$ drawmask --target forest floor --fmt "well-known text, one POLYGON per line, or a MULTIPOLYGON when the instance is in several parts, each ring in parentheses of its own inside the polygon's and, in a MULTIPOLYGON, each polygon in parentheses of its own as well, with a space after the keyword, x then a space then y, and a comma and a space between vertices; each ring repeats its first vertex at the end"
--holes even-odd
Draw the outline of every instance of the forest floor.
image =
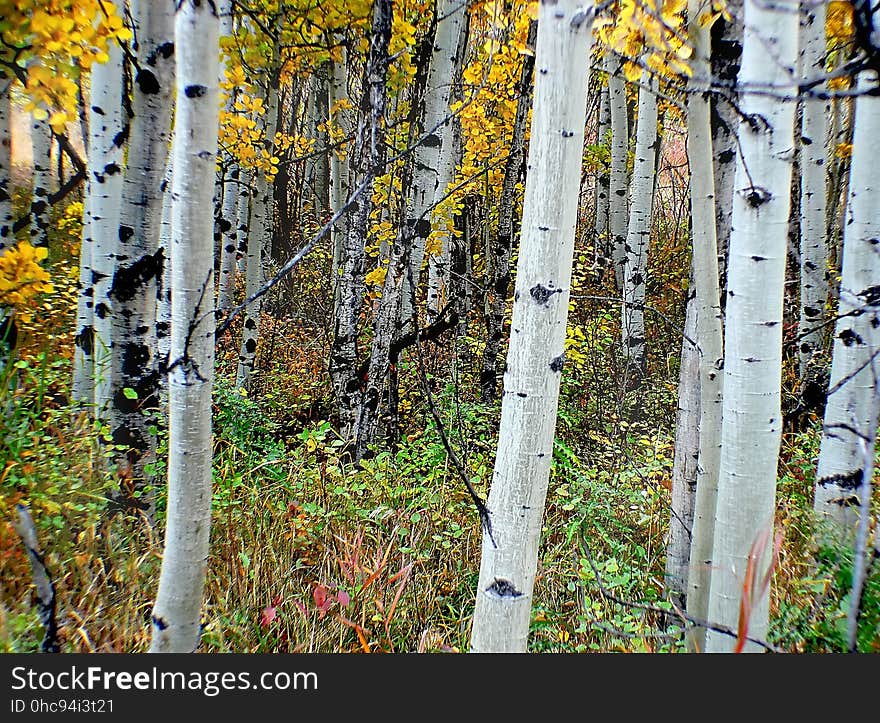
MULTIPOLYGON (((412 354, 399 361, 401 435, 357 468, 345 460, 341 442, 331 426, 332 398, 326 379, 326 309, 290 288, 268 306, 256 385, 246 397, 233 388, 236 341, 229 335, 219 345, 215 405, 213 521, 201 650, 208 652, 336 652, 467 651, 482 536, 478 516, 426 410, 412 354)), ((616 305, 594 300, 573 307, 530 636, 533 652, 624 651, 683 651, 682 622, 665 599, 663 579, 668 526, 680 340, 673 325, 652 321, 648 376, 630 392, 617 355, 616 305)), ((10 520, 19 501, 30 506, 56 590, 64 651, 146 651, 162 550, 164 491, 156 484, 157 520, 107 504, 120 483, 108 461, 113 455, 108 433, 70 400, 80 204, 58 212, 50 262, 55 291, 19 323, 21 340, 16 359, 0 384, 0 406, 4 411, 0 450, 0 651, 36 651, 41 635, 27 560, 10 520)), ((817 420, 812 416, 785 434, 779 474, 776 524, 784 536, 773 586, 770 643, 784 651, 842 651, 851 565, 846 557, 811 549, 811 497, 819 437, 817 420)), ((446 434, 479 494, 485 495, 492 471, 499 406, 482 404, 476 397, 480 342, 464 333, 429 349, 427 373, 446 434)), ((663 318, 680 319, 683 279, 665 277, 661 269, 687 267, 658 257, 649 294, 663 318)), ((864 601, 859 649, 880 653, 880 572, 875 565, 864 601)), ((589 255, 580 256, 575 275, 581 293, 608 294, 591 287, 589 255)), ((318 257, 291 282, 307 289, 323 272, 318 257)), ((157 481, 164 477, 162 422, 155 420, 160 452, 153 469, 157 481)))

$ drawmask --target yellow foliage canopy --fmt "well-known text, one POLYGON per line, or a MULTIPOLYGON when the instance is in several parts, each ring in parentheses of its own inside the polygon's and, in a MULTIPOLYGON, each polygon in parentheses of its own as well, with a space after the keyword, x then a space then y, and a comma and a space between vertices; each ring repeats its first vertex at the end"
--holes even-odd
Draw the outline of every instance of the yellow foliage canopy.
POLYGON ((46 248, 33 246, 27 241, 21 241, 17 246, 7 249, 0 257, 0 307, 13 307, 26 316, 29 304, 36 295, 42 293, 50 293, 54 290, 48 272, 39 264, 46 259, 48 252, 46 248))

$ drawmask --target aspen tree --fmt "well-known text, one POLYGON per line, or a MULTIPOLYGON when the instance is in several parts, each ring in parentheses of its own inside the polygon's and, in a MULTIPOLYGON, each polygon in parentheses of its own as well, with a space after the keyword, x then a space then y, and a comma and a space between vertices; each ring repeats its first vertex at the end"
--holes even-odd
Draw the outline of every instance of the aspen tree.
POLYGON ((861 489, 870 482, 871 469, 865 469, 864 444, 873 443, 871 431, 876 429, 880 388, 880 308, 878 304, 880 265, 877 243, 880 233, 877 200, 880 189, 880 167, 872 156, 875 141, 880 133, 880 100, 877 95, 878 79, 876 71, 864 71, 859 78, 855 112, 852 162, 850 171, 848 204, 844 232, 844 252, 830 382, 816 477, 814 508, 827 527, 824 531, 829 541, 851 542, 860 513, 861 489))
MULTIPOLYGON (((751 565, 755 580, 762 580, 770 566, 777 466, 781 437, 781 380, 783 296, 793 154, 794 108, 792 93, 797 84, 796 72, 798 15, 791 0, 769 6, 759 0, 746 0, 742 64, 739 74, 742 116, 738 135, 741 150, 737 162, 728 273, 724 360, 722 443, 710 581, 709 620, 737 630, 743 593, 752 596, 747 635, 760 639, 766 635, 770 593, 759 585, 744 591, 747 568, 751 565), (771 540, 758 560, 749 561, 762 538, 771 540), (772 92, 753 92, 757 88, 771 87, 772 92)), ((707 652, 731 651, 736 643, 731 637, 709 630, 706 637, 707 652)), ((749 642, 746 651, 762 649, 749 642)))
MULTIPOLYGON (((497 230, 487 262, 490 275, 486 291, 486 344, 484 350, 480 378, 481 398, 487 402, 497 399, 497 365, 499 352, 504 338, 503 326, 511 282, 511 262, 514 238, 514 204, 516 187, 524 160, 526 126, 532 103, 532 78, 534 66, 534 56, 528 56, 524 59, 519 81, 519 98, 511 136, 510 149, 505 167, 499 203, 499 217, 497 230)), ((533 47, 536 27, 531 25, 529 41, 533 47)))
POLYGON ((148 430, 152 424, 146 413, 156 408, 159 374, 156 346, 156 298, 167 252, 159 246, 162 198, 162 181, 165 171, 170 135, 174 63, 173 22, 176 0, 131 0, 131 15, 137 42, 137 60, 132 91, 132 116, 128 131, 129 143, 123 184, 115 258, 115 268, 109 294, 112 307, 111 402, 107 410, 113 439, 124 451, 120 459, 124 475, 130 475, 136 489, 146 483, 145 467, 155 456, 155 440, 148 430))
POLYGON ((719 281, 722 286, 722 304, 725 303, 723 291, 726 280, 727 260, 731 227, 734 184, 737 157, 738 95, 736 84, 742 53, 743 17, 743 0, 726 0, 727 16, 718 17, 711 30, 711 50, 710 61, 713 83, 721 87, 721 91, 714 95, 710 101, 714 176, 716 200, 716 233, 719 261, 719 281))
POLYGON ((609 193, 609 229, 611 256, 615 280, 618 291, 622 292, 625 272, 628 212, 627 155, 629 137, 625 79, 623 75, 621 57, 609 50, 605 62, 608 78, 611 135, 611 155, 609 175, 610 188, 609 193))
MULTIPOLYGON (((413 237, 409 263, 410 272, 417 290, 425 256, 426 242, 432 231, 431 208, 438 196, 445 192, 447 184, 441 184, 441 167, 444 161, 443 154, 451 155, 452 122, 449 118, 458 38, 461 30, 466 5, 458 0, 436 0, 436 28, 424 95, 424 116, 422 125, 424 134, 414 152, 413 177, 407 211, 407 224, 413 237)), ((412 292, 408 278, 405 278, 400 316, 405 325, 412 315, 412 292)), ((429 290, 429 304, 434 297, 433 306, 435 310, 440 296, 439 278, 435 273, 433 288, 429 290)), ((440 259, 439 264, 448 263, 440 259)))
POLYGON ((646 70, 639 88, 638 113, 634 164, 630 188, 630 208, 625 247, 625 261, 623 271, 623 293, 622 316, 623 348, 627 359, 628 377, 637 380, 645 373, 645 333, 644 309, 651 230, 651 223, 654 193, 657 146, 660 141, 657 130, 657 112, 656 79, 646 70))
POLYGON ((13 228, 14 221, 11 190, 11 99, 12 77, 0 68, 0 253, 15 243, 13 228))
MULTIPOLYGON (((723 337, 719 283, 716 211, 717 198, 715 188, 711 126, 711 111, 708 91, 710 80, 710 30, 700 24, 701 0, 689 0, 689 38, 694 51, 691 61, 692 75, 687 102, 688 139, 687 152, 691 176, 690 182, 696 327, 696 336, 699 349, 699 382, 698 457, 688 580, 687 609, 695 617, 706 620, 708 609, 708 585, 711 566, 720 455, 722 400, 723 337)), ((704 630, 696 629, 691 640, 694 647, 704 648, 704 630)))
POLYGON ((696 301, 692 283, 687 294, 684 333, 681 346, 678 392, 678 406, 676 418, 669 529, 669 539, 666 550, 665 579, 665 588, 679 607, 685 604, 687 597, 687 585, 694 511, 700 431, 699 427, 700 405, 699 373, 700 355, 695 343, 697 326, 696 301))
MULTIPOLYGON (((802 378, 815 354, 821 351, 824 334, 825 309, 828 295, 828 254, 826 234, 826 182, 825 141, 830 102, 814 96, 825 91, 825 82, 810 86, 802 100, 802 116, 800 158, 801 175, 800 226, 801 247, 800 292, 800 313, 798 329, 800 374, 802 378)), ((826 10, 824 2, 803 0, 801 4, 800 32, 801 36, 800 59, 800 74, 806 82, 825 74, 826 44, 825 22, 826 10)))
POLYGON ((363 396, 358 366, 358 322, 364 294, 365 248, 374 182, 384 158, 386 95, 386 81, 389 62, 388 47, 391 34, 392 0, 375 0, 373 7, 372 30, 363 83, 357 133, 350 162, 354 178, 365 187, 353 205, 342 246, 339 270, 339 299, 335 309, 333 335, 329 361, 329 371, 336 395, 341 435, 354 442, 356 435, 357 416, 363 396))
POLYGON ((543 513, 552 455, 569 298, 583 147, 594 5, 573 0, 560 0, 556 4, 542 3, 539 8, 533 115, 529 147, 521 239, 516 278, 510 344, 507 358, 498 447, 488 506, 492 529, 484 531, 471 644, 474 652, 522 652, 526 650, 543 513))
POLYGON ((173 157, 172 218, 173 238, 171 252, 172 288, 171 360, 169 366, 169 437, 167 526, 159 586, 153 611, 151 652, 193 652, 199 643, 200 615, 209 547, 212 466, 211 405, 214 353, 213 274, 213 198, 219 117, 219 21, 215 4, 192 0, 182 0, 175 17, 176 67, 176 113, 173 157))
POLYGON ((91 72, 91 93, 89 111, 88 161, 89 183, 88 187, 89 233, 91 240, 91 277, 87 280, 92 286, 91 297, 94 303, 92 340, 94 365, 94 401, 96 417, 105 418, 111 401, 112 305, 110 292, 115 270, 115 259, 118 240, 123 177, 123 156, 125 140, 123 112, 123 51, 117 42, 108 46, 108 59, 106 63, 93 65, 91 72))
POLYGON ((31 209, 31 219, 29 232, 31 244, 35 246, 48 246, 48 234, 51 207, 49 199, 53 177, 51 165, 52 131, 47 119, 41 119, 31 118, 30 132, 33 160, 33 193, 31 209))

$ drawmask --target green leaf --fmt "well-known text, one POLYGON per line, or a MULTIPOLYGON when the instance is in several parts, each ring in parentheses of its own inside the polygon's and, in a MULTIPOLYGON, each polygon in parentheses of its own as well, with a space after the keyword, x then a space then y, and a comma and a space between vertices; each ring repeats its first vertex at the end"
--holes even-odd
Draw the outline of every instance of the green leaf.
POLYGON ((123 393, 126 398, 132 400, 138 399, 138 393, 133 389, 127 387, 123 389, 123 393))

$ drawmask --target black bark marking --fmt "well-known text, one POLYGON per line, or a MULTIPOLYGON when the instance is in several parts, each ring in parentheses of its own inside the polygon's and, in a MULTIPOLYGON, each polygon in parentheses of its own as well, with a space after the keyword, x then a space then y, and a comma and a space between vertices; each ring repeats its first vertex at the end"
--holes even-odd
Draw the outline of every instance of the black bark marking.
POLYGON ((166 630, 169 626, 167 622, 162 618, 154 615, 152 618, 152 624, 156 627, 161 631, 166 630))
POLYGON ((142 67, 137 72, 135 80, 140 91, 146 95, 158 94, 160 90, 160 85, 156 76, 151 70, 142 67))
POLYGON ((207 92, 207 87, 202 85, 194 84, 186 86, 184 90, 186 97, 191 98, 198 98, 204 96, 207 92))
POLYGON ((550 365, 549 363, 550 369, 554 372, 561 372, 563 368, 565 360, 565 352, 551 360, 550 365))
POLYGON ((751 187, 745 194, 746 199, 750 206, 754 208, 758 208, 769 201, 772 197, 772 194, 767 189, 760 187, 751 187))
POLYGON ((864 473, 862 469, 857 469, 848 473, 832 475, 818 479, 818 484, 823 487, 833 485, 844 490, 858 490, 862 485, 864 473))
POLYGON ((863 338, 851 329, 843 329, 838 336, 845 346, 850 347, 856 344, 863 345, 863 338))
POLYGON ((562 293, 562 289, 549 289, 540 284, 537 284, 530 289, 530 293, 535 302, 546 307, 549 307, 549 299, 555 294, 562 293))
POLYGON ((434 133, 429 133, 422 141, 422 145, 427 148, 435 148, 441 146, 441 139, 434 133))
POLYGON ((505 598, 505 597, 516 598, 523 596, 522 592, 518 591, 512 582, 503 578, 496 578, 486 589, 486 591, 498 597, 505 598))
POLYGON ((82 350, 84 354, 88 357, 92 356, 94 348, 94 329, 92 325, 86 325, 76 335, 74 340, 76 346, 82 350))
POLYGON ((154 255, 147 254, 143 256, 130 266, 119 266, 115 272, 111 288, 108 295, 122 302, 128 302, 135 298, 141 291, 141 287, 153 279, 161 279, 164 266, 164 249, 160 248, 154 255))

